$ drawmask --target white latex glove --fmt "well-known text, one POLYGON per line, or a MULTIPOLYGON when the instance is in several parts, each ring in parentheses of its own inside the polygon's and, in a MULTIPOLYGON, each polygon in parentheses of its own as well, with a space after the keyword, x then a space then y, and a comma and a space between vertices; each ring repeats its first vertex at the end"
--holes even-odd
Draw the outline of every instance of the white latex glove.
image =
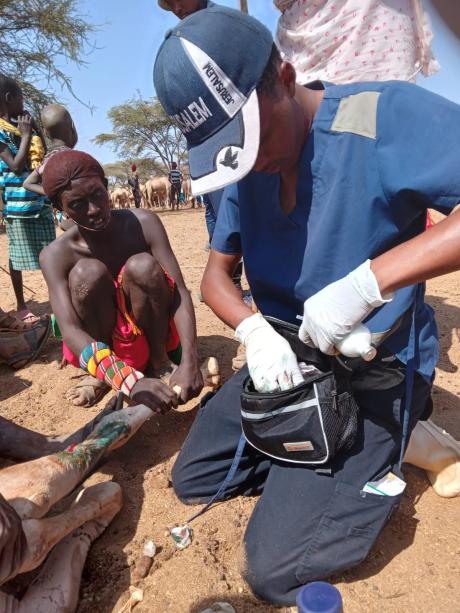
POLYGON ((303 377, 300 371, 296 357, 286 339, 279 335, 259 312, 241 321, 235 332, 235 337, 246 347, 246 355, 249 372, 255 387, 260 392, 268 392, 289 389, 303 382, 303 377))
POLYGON ((310 346, 319 348, 323 353, 331 355, 336 354, 335 347, 343 339, 376 308, 392 300, 393 294, 382 298, 375 276, 370 267, 370 259, 361 265, 345 277, 327 286, 308 299, 304 304, 303 320, 299 332, 299 339, 310 346))

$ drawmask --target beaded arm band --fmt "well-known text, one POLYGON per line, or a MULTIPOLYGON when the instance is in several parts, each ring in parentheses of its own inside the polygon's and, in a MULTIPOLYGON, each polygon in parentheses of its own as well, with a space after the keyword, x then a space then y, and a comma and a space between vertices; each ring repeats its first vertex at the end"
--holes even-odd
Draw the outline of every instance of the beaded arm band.
POLYGON ((125 395, 129 397, 134 385, 145 376, 127 364, 115 355, 109 346, 101 342, 95 341, 86 346, 81 353, 79 361, 80 367, 88 373, 111 386, 115 391, 120 391, 125 395))

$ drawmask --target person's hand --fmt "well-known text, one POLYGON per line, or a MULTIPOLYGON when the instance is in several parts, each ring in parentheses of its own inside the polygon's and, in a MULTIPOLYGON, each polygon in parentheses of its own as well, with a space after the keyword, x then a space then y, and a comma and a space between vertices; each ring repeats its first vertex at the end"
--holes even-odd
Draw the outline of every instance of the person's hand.
POLYGON ((190 363, 182 362, 172 375, 169 382, 169 386, 173 388, 177 386, 181 388, 181 392, 179 396, 180 403, 184 403, 198 395, 202 390, 204 383, 202 374, 197 361, 190 363))
POLYGON ((32 124, 33 120, 30 115, 21 115, 17 117, 18 124, 17 122, 17 127, 20 132, 22 137, 28 137, 31 135, 33 126, 32 124))
POLYGON ((325 354, 334 355, 336 351, 335 347, 360 323, 376 308, 391 300, 393 295, 382 298, 375 276, 370 267, 370 259, 361 265, 345 277, 327 286, 308 299, 304 304, 303 320, 298 335, 301 341, 312 347, 316 347, 325 354))
POLYGON ((263 317, 259 312, 241 321, 235 332, 235 337, 246 347, 246 355, 249 372, 255 387, 260 392, 269 392, 289 389, 303 382, 303 377, 300 371, 296 357, 287 340, 277 333, 273 328, 263 317))
POLYGON ((137 404, 144 404, 157 414, 166 413, 171 409, 177 407, 178 401, 176 393, 167 385, 158 379, 144 377, 138 381, 131 390, 130 399, 137 404))

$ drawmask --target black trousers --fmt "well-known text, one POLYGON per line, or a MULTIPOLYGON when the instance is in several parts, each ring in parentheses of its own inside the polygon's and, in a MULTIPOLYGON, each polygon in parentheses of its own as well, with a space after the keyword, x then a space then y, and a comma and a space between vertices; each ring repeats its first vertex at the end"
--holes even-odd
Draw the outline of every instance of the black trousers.
MULTIPOLYGON (((402 420, 405 386, 405 381, 389 389, 354 393, 360 407, 359 437, 352 450, 336 457, 331 464, 331 475, 318 474, 313 468, 274 461, 256 451, 247 444, 236 475, 227 492, 227 496, 261 494, 248 524, 244 539, 246 554, 245 579, 258 597, 276 604, 293 606, 298 591, 305 583, 326 578, 332 574, 352 567, 363 561, 398 503, 401 496, 389 497, 363 493, 362 489, 366 482, 384 475, 391 470, 397 471, 402 435, 402 420)), ((242 385, 248 374, 246 367, 228 381, 215 396, 200 409, 173 469, 173 485, 179 499, 189 504, 206 502, 216 491, 228 472, 241 434, 239 411, 242 385)), ((431 385, 416 374, 414 390, 411 427, 429 406, 431 385)))

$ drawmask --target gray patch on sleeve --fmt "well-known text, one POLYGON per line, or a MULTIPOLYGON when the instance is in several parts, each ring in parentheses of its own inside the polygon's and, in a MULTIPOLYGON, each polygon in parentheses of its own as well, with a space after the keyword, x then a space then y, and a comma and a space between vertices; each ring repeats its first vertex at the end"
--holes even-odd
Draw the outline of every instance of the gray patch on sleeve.
POLYGON ((347 132, 373 139, 376 139, 376 124, 377 106, 380 92, 375 92, 369 91, 349 96, 341 100, 335 118, 331 127, 331 131, 340 132, 347 132))

